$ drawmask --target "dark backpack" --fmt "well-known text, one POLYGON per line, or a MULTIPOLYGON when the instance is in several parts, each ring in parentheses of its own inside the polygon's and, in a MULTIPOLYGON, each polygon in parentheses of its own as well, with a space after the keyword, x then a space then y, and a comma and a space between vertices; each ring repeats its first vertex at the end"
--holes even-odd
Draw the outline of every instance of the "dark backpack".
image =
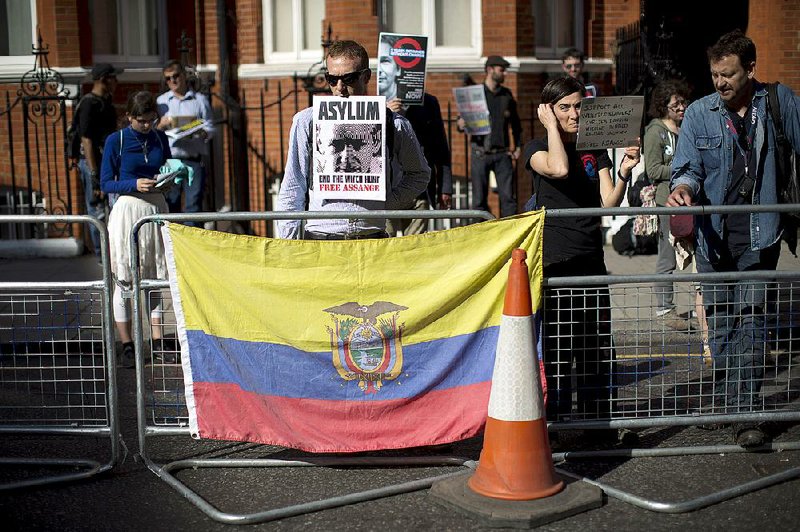
POLYGON ((79 132, 79 112, 82 103, 90 97, 97 98, 91 91, 81 98, 76 106, 71 123, 67 131, 65 142, 65 147, 68 158, 75 160, 79 159, 81 155, 81 140, 82 138, 79 132))
POLYGON ((630 184, 628 188, 627 195, 628 203, 630 207, 642 207, 641 190, 652 183, 646 175, 647 174, 641 173, 635 181, 630 184))
MULTIPOLYGON (((777 83, 768 83, 767 88, 768 94, 767 105, 774 125, 776 137, 776 160, 778 201, 781 203, 792 204, 800 203, 800 158, 785 135, 780 112, 780 104, 777 92, 777 83)), ((785 213, 794 218, 795 224, 800 220, 800 212, 785 213)))
POLYGON ((625 256, 640 255, 647 255, 656 254, 658 250, 658 241, 657 234, 645 235, 635 235, 633 231, 634 218, 630 218, 623 226, 621 226, 618 232, 612 236, 612 247, 620 254, 625 256))

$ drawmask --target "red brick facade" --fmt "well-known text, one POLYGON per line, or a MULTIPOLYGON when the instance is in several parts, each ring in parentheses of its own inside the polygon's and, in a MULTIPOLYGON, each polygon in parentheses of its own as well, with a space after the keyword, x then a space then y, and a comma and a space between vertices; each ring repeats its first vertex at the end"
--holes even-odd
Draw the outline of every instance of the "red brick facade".
MULTIPOLYGON (((189 61, 198 65, 203 77, 214 79, 213 103, 223 125, 216 141, 212 208, 232 202, 241 210, 271 210, 268 193, 274 174, 283 171, 292 114, 308 105, 308 92, 290 75, 291 69, 281 70, 265 58, 264 27, 266 0, 225 0, 225 13, 218 13, 217 0, 171 0, 166 3, 168 57, 178 57, 176 42, 183 30, 194 41, 189 61), (227 63, 228 83, 223 87, 218 19, 225 19, 228 44, 223 54, 227 63), (220 97, 225 87, 230 98, 227 106, 220 97), (244 152, 243 163, 230 160, 244 152), (277 102, 282 97, 282 113, 277 102)), ((541 88, 552 76, 559 75, 558 60, 543 61, 535 58, 534 16, 531 0, 482 0, 481 9, 480 57, 498 53, 516 61, 505 82, 516 96, 523 125, 523 142, 543 133, 534 115, 541 88)), ((779 80, 796 90, 800 89, 800 51, 796 46, 800 32, 800 4, 791 0, 767 0, 749 3, 748 33, 758 46, 757 77, 766 80, 779 80)), ((91 22, 88 18, 88 0, 37 0, 37 21, 43 40, 50 47, 49 66, 65 71, 68 85, 89 79, 75 68, 92 66, 91 22)), ((639 0, 584 0, 583 47, 592 61, 591 76, 604 94, 612 94, 613 69, 607 61, 614 58, 616 29, 640 19, 639 0)), ((334 39, 353 39, 363 43, 372 57, 376 56, 380 19, 377 0, 326 0, 324 17, 319 24, 320 35, 330 25, 334 39)), ((16 107, 10 114, 14 142, 12 160, 7 114, 0 115, 0 151, 9 155, 0 161, 0 186, 10 186, 13 161, 15 183, 27 183, 21 114, 16 107)), ((469 66, 437 67, 428 73, 426 89, 439 98, 445 115, 453 104, 451 89, 462 84, 464 73, 479 82, 484 78, 478 53, 469 66)), ((148 69, 126 72, 115 96, 121 115, 128 92, 144 89, 160 92, 160 68, 155 65, 148 69)), ((74 172, 68 184, 59 150, 49 155, 50 172, 56 174, 59 188, 72 187, 72 212, 83 212, 82 200, 74 172)), ((466 180, 465 137, 452 128, 453 174, 466 180)), ((0 80, 0 107, 4 108, 6 90, 13 104, 19 84, 10 73, 0 80)), ((530 194, 530 181, 524 172, 518 171, 518 198, 522 204, 530 194)), ((256 224, 254 228, 264 234, 267 224, 256 224)), ((368 90, 375 92, 375 76, 368 90)), ((35 189, 39 175, 32 178, 35 189)), ((300 77, 307 72, 297 68, 300 77)))

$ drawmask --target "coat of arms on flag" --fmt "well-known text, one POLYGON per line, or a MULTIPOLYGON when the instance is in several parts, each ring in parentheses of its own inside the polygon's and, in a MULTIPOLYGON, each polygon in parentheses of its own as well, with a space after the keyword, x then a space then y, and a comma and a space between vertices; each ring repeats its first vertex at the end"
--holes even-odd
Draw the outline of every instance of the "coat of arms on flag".
POLYGON ((378 301, 370 305, 361 305, 356 302, 350 302, 326 309, 331 315, 334 322, 334 328, 328 327, 331 340, 333 363, 339 375, 346 381, 357 380, 359 388, 367 394, 376 393, 382 388, 385 380, 394 380, 401 374, 403 362, 402 345, 402 324, 398 325, 397 320, 400 311, 407 310, 407 307, 384 301, 378 301), (340 320, 339 315, 349 316, 340 320), (382 317, 390 313, 388 319, 382 317))

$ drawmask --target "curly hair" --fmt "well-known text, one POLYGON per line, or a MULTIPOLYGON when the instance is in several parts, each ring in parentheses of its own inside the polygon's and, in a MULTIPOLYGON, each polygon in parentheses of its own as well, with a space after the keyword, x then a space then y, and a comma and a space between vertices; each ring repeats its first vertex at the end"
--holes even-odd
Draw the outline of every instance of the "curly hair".
POLYGON ((541 103, 548 104, 553 104, 565 97, 576 92, 583 96, 585 92, 585 86, 577 79, 569 77, 562 77, 552 80, 546 84, 542 91, 541 99, 541 103))
POLYGON ((684 81, 675 79, 668 79, 657 84, 652 93, 648 113, 653 118, 662 118, 667 116, 669 103, 673 95, 679 96, 685 99, 689 99, 689 90, 687 85, 684 81))
POLYGON ((359 69, 364 69, 369 68, 369 57, 364 47, 360 44, 351 40, 342 40, 332 43, 327 50, 327 57, 331 58, 344 57, 351 59, 359 60, 359 69))

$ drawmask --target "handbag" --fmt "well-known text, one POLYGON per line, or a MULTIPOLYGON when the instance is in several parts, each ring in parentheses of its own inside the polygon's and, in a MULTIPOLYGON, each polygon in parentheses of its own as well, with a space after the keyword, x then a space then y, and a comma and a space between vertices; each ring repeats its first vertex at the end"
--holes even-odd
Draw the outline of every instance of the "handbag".
POLYGON ((675 239, 684 239, 693 237, 694 233, 694 215, 688 214, 670 215, 670 231, 675 239))
MULTIPOLYGON (((657 233, 658 229, 658 217, 654 214, 643 214, 635 216, 633 231, 634 235, 641 236, 653 235, 657 233)), ((642 187, 639 192, 640 201, 639 202, 641 207, 656 207, 655 201, 656 185, 649 184, 642 187)))

